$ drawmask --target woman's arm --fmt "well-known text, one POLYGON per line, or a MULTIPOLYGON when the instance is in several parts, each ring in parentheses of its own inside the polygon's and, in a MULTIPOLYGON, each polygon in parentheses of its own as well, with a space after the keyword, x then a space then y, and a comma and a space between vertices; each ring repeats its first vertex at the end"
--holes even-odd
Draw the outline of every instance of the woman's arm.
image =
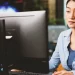
POLYGON ((62 40, 62 33, 61 33, 58 38, 57 44, 54 52, 53 53, 53 54, 49 62, 49 66, 50 72, 52 70, 53 71, 57 68, 60 62, 60 58, 59 54, 60 44, 62 40))
POLYGON ((59 64, 60 63, 60 59, 58 50, 57 47, 58 49, 57 45, 56 48, 49 62, 49 69, 51 70, 55 70, 59 64))
POLYGON ((71 70, 71 71, 73 74, 74 75, 75 75, 75 70, 71 70))
POLYGON ((63 71, 58 71, 53 73, 52 75, 75 75, 75 71, 71 71, 61 70, 63 71))

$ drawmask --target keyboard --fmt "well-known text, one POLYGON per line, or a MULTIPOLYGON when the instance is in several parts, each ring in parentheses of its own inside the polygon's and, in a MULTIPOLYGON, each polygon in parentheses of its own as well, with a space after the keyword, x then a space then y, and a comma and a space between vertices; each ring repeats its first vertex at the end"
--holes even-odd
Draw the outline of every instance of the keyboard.
POLYGON ((10 70, 9 75, 52 75, 52 72, 48 73, 49 74, 40 73, 36 73, 23 71, 21 72, 11 72, 10 70))

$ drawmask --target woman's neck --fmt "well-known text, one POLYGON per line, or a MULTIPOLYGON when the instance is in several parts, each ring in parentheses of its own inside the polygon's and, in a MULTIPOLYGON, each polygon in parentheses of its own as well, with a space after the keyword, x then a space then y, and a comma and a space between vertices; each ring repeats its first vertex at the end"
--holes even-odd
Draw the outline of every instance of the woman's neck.
POLYGON ((75 37, 75 29, 72 29, 72 35, 70 36, 75 37))
POLYGON ((72 31, 70 39, 70 48, 73 50, 75 50, 75 29, 72 29, 72 31))

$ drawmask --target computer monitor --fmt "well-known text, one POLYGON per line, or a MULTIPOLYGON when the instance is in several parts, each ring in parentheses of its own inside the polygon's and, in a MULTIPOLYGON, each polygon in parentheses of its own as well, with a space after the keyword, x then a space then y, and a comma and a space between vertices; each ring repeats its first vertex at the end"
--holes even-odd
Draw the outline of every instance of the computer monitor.
POLYGON ((46 11, 42 10, 43 11, 31 11, 25 12, 9 13, 1 13, 0 15, 0 19, 4 19, 5 20, 6 36, 5 35, 6 41, 6 46, 5 44, 6 54, 7 59, 6 63, 10 66, 11 64, 14 65, 16 65, 12 68, 16 67, 15 68, 24 70, 34 72, 42 72, 44 73, 49 72, 49 68, 48 61, 49 61, 48 54, 48 43, 47 26, 46 11))
POLYGON ((6 75, 4 74, 8 75, 7 69, 8 65, 6 65, 6 56, 5 43, 5 33, 6 35, 5 28, 5 20, 3 19, 1 20, 0 21, 0 74, 2 75, 6 75))
POLYGON ((1 59, 0 63, 3 63, 4 54, 5 50, 4 45, 5 47, 5 21, 4 20, 0 20, 0 61, 1 59))

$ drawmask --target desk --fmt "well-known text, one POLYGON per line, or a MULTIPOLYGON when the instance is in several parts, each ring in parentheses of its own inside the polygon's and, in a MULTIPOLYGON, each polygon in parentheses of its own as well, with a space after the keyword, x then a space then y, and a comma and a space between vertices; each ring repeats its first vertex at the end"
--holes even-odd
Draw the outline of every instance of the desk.
POLYGON ((9 74, 10 75, 16 74, 17 75, 52 75, 52 72, 50 72, 47 74, 37 73, 27 72, 15 69, 14 69, 10 71, 9 74))

